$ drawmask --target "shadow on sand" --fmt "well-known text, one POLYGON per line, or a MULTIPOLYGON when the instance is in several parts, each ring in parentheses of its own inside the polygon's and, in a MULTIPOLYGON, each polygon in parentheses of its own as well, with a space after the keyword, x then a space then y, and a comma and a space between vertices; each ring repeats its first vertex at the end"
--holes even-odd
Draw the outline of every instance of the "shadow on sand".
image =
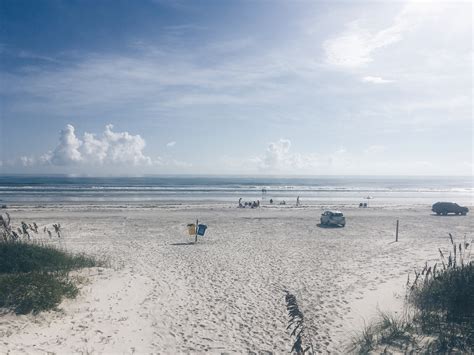
POLYGON ((176 246, 190 245, 194 245, 196 243, 192 242, 184 242, 180 243, 172 243, 169 245, 176 246))
POLYGON ((465 214, 466 215, 458 214, 447 214, 447 215, 432 213, 431 216, 440 217, 464 217, 467 215, 465 214))
POLYGON ((344 228, 344 227, 340 225, 336 225, 330 224, 332 225, 321 224, 317 224, 318 227, 328 229, 344 228))

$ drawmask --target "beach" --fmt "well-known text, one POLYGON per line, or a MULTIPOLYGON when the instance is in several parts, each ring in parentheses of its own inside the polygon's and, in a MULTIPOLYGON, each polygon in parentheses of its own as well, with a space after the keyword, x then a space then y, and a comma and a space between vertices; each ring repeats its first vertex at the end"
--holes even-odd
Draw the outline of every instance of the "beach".
POLYGON ((318 352, 345 353, 352 338, 379 309, 401 312, 407 275, 416 268, 421 269, 426 261, 437 261, 439 248, 449 248, 449 232, 458 240, 472 239, 473 216, 435 216, 428 205, 414 204, 359 207, 355 205, 323 204, 275 206, 267 204, 255 209, 237 208, 235 203, 173 204, 90 204, 13 205, 8 210, 16 224, 23 220, 38 223, 39 228, 60 222, 65 236, 60 240, 45 240, 73 252, 82 252, 109 260, 110 267, 89 269, 79 272, 83 276, 80 295, 75 300, 65 300, 60 306, 61 311, 22 316, 7 314, 0 317, 0 341, 2 352, 25 353, 189 353, 208 351, 212 353, 288 353, 292 347, 285 301, 285 290, 295 295, 304 316, 307 334, 318 352), (320 214, 326 209, 342 209, 346 217, 346 228, 322 228, 318 226, 320 214), (188 237, 186 225, 197 220, 209 226, 205 234, 193 245, 194 237, 188 237), (399 241, 394 243, 396 219, 400 220, 399 241))
POLYGON ((233 354, 361 354, 474 353, 474 238, 472 1, 277 1, 155 0, 133 1, 2 0, 0 10, 0 355, 233 354))

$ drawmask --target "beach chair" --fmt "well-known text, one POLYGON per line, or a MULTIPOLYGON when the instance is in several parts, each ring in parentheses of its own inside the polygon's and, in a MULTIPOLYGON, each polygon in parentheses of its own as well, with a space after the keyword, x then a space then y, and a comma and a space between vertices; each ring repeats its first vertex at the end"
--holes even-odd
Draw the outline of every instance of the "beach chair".
POLYGON ((201 224, 199 224, 197 230, 197 235, 202 236, 204 236, 205 232, 207 228, 207 225, 201 224))
POLYGON ((193 224, 188 224, 187 226, 189 235, 191 236, 195 236, 196 234, 196 226, 193 222, 193 224))

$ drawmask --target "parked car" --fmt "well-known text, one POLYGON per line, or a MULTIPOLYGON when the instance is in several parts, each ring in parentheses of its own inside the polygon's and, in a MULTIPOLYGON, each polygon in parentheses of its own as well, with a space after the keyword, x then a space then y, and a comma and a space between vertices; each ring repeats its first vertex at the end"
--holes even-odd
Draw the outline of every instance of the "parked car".
POLYGON ((329 210, 324 212, 321 216, 321 225, 329 226, 330 225, 338 225, 344 227, 346 222, 343 213, 339 211, 333 211, 329 210))
POLYGON ((466 215, 469 210, 467 207, 460 206, 456 203, 448 202, 436 202, 432 207, 432 211, 436 213, 438 215, 446 215, 449 213, 453 213, 457 215, 466 215))

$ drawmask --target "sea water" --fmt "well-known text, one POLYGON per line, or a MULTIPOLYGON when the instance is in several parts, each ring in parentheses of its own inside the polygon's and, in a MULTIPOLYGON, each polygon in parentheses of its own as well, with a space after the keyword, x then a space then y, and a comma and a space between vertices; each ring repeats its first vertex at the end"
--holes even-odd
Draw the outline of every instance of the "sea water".
POLYGON ((0 204, 94 203, 236 203, 241 197, 243 202, 259 200, 268 205, 271 199, 274 205, 278 205, 284 201, 288 205, 294 205, 298 196, 302 205, 326 203, 357 205, 364 202, 370 205, 429 205, 438 201, 452 201, 469 206, 473 206, 473 177, 377 177, 363 176, 277 177, 157 176, 135 177, 80 177, 58 176, 0 176, 0 204))

